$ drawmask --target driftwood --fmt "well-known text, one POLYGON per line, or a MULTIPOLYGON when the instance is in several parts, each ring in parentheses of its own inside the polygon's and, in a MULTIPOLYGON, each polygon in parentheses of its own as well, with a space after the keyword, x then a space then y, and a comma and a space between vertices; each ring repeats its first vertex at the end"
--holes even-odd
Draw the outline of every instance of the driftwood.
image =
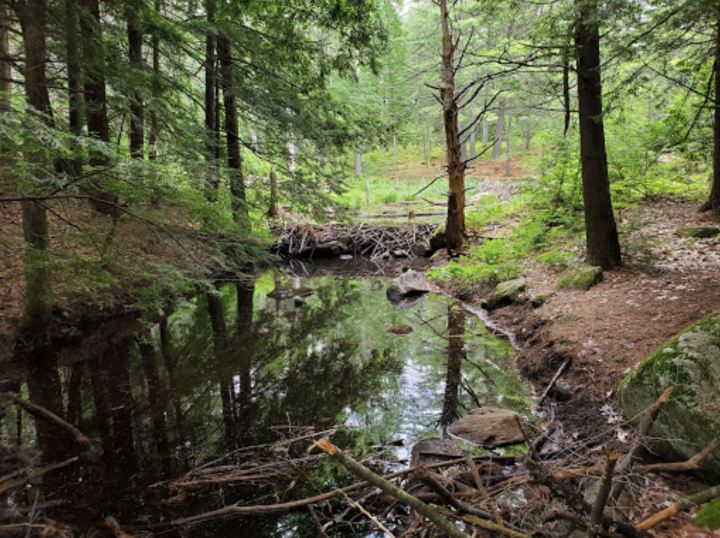
POLYGON ((589 529, 588 534, 588 538, 596 538, 599 534, 600 529, 605 508, 609 496, 611 492, 613 475, 614 470, 619 457, 619 452, 613 449, 608 452, 606 459, 606 464, 601 483, 592 509, 589 529))
POLYGON ((561 376, 569 366, 571 362, 571 357, 566 358, 549 383, 541 396, 538 400, 537 403, 538 406, 542 404, 549 394, 561 376))
POLYGON ((427 243, 437 229, 437 225, 426 223, 414 223, 403 225, 374 226, 369 224, 347 225, 338 224, 316 225, 286 222, 272 225, 272 231, 277 238, 275 250, 278 254, 289 257, 318 258, 336 257, 341 255, 364 256, 374 260, 393 257, 413 257, 422 253, 418 251, 418 244, 427 243))

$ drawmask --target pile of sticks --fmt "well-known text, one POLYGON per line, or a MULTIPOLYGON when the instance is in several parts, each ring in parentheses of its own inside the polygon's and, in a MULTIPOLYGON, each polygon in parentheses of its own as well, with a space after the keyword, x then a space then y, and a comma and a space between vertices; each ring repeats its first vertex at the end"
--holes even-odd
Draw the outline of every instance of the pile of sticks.
POLYGON ((351 225, 337 224, 320 225, 286 221, 273 225, 272 231, 277 238, 275 252, 285 257, 302 258, 329 258, 344 255, 363 256, 375 261, 383 259, 418 256, 423 254, 425 246, 437 229, 438 225, 427 223, 411 223, 404 225, 379 225, 361 224, 351 225))
POLYGON ((672 392, 670 388, 644 413, 634 440, 622 450, 612 441, 602 450, 582 450, 578 446, 558 448, 553 423, 534 434, 522 423, 529 449, 526 456, 502 457, 491 454, 472 457, 465 452, 462 457, 445 456, 437 460, 415 461, 412 466, 388 473, 380 470, 372 460, 359 462, 329 441, 333 432, 311 432, 270 445, 261 445, 261 449, 283 456, 278 460, 237 466, 217 465, 219 460, 194 470, 174 483, 173 489, 272 480, 283 477, 290 486, 275 484, 274 491, 288 492, 296 482, 293 473, 300 470, 306 472, 326 456, 355 477, 355 482, 307 497, 264 495, 256 500, 275 498, 275 502, 255 503, 246 499, 208 512, 175 519, 170 525, 179 527, 219 518, 275 513, 305 511, 320 536, 328 536, 346 525, 357 530, 358 526, 372 526, 386 536, 436 536, 438 531, 443 535, 466 538, 477 534, 521 538, 537 535, 568 535, 574 528, 586 532, 591 537, 613 537, 648 538, 650 529, 687 509, 720 496, 720 486, 713 486, 678 501, 655 513, 646 511, 633 522, 621 502, 624 491, 643 483, 650 473, 697 472, 704 460, 720 447, 717 438, 689 461, 674 463, 640 464, 640 454, 655 419, 672 392), (507 494, 528 499, 539 493, 542 498, 522 509, 507 501, 507 494), (589 480, 598 483, 594 501, 589 501, 583 487, 589 480), (290 447, 295 447, 296 457, 289 458, 290 447))

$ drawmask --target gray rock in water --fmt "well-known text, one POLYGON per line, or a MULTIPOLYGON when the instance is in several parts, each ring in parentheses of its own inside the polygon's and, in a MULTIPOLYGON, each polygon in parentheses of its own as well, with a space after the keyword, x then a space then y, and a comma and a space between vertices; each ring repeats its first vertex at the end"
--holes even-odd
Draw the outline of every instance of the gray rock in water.
MULTIPOLYGON (((720 436, 720 312, 715 312, 679 334, 638 365, 620 384, 618 395, 623 411, 628 418, 634 418, 651 406, 665 389, 671 385, 675 387, 671 399, 662 408, 649 436, 654 439, 652 446, 653 453, 667 459, 688 459, 704 448, 711 440, 720 436)), ((720 477, 720 450, 716 450, 715 454, 706 459, 704 465, 706 469, 720 477)))
POLYGON ((398 303, 405 299, 419 297, 431 291, 430 285, 425 275, 414 270, 408 269, 392 281, 387 290, 386 294, 389 300, 394 303, 398 303))
POLYGON ((520 416, 511 410, 489 407, 474 408, 464 417, 452 423, 447 430, 448 434, 485 448, 496 448, 525 442, 525 438, 519 424, 520 416))

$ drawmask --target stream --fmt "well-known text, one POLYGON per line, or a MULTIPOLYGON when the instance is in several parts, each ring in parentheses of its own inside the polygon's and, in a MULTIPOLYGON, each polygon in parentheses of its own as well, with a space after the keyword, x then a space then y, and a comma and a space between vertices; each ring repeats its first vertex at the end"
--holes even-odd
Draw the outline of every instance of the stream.
MULTIPOLYGON (((532 394, 515 369, 512 345, 494 336, 478 317, 445 295, 430 294, 401 309, 386 299, 387 279, 371 277, 307 276, 267 272, 250 284, 218 284, 217 291, 179 303, 170 316, 145 322, 127 316, 100 325, 62 349, 52 349, 18 361, 2 375, 25 398, 51 409, 90 436, 94 451, 61 472, 49 474, 41 490, 46 514, 78 529, 101 527, 105 516, 113 516, 131 534, 133 527, 160 523, 257 496, 251 488, 221 488, 169 502, 161 484, 194 467, 237 448, 274 441, 289 433, 336 428, 335 442, 347 449, 387 462, 387 466, 407 465, 414 442, 441 434, 441 428, 480 404, 507 408, 529 416, 532 394)), ((60 462, 72 452, 67 438, 24 413, 2 420, 3 443, 23 445, 30 457, 60 462)), ((242 529, 245 536, 314 536, 317 530, 306 515, 289 514, 230 521, 216 521, 193 527, 187 536, 219 536, 242 529)), ((330 473, 319 471, 306 478, 318 492, 333 486, 330 473)), ((32 505, 37 492, 29 487, 14 494, 9 503, 32 505)), ((286 491, 282 499, 293 499, 293 491, 286 491)))

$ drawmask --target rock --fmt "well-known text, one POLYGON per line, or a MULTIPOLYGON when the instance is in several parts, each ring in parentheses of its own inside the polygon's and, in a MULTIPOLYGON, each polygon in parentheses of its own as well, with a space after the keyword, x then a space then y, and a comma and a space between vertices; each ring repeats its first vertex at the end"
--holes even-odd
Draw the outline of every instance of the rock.
POLYGON ((527 288, 527 280, 522 278, 515 279, 499 283, 495 288, 490 298, 485 301, 482 306, 488 310, 492 310, 510 304, 518 299, 518 298, 527 288))
POLYGON ((407 251, 399 249, 396 249, 392 251, 392 256, 396 258, 405 258, 409 257, 409 253, 407 251))
POLYGON ((293 297, 294 306, 296 307, 300 307, 305 305, 306 303, 306 299, 302 296, 297 296, 293 297))
POLYGON ((429 438, 420 441, 413 446, 411 454, 411 466, 435 463, 451 459, 462 457, 463 455, 461 451, 451 439, 429 438))
POLYGON ((267 297, 275 299, 288 299, 298 297, 307 297, 314 294, 314 290, 310 288, 276 288, 267 294, 267 297))
POLYGON ((432 253, 429 242, 422 240, 424 241, 419 241, 412 246, 411 251, 413 255, 417 257, 421 257, 430 256, 432 253))
MULTIPOLYGON (((664 389, 671 385, 675 387, 670 401, 664 405, 654 425, 650 435, 657 440, 652 447, 654 453, 662 457, 676 459, 688 459, 701 450, 714 438, 720 437, 720 310, 705 318, 679 334, 639 364, 620 384, 618 395, 623 411, 627 417, 634 418, 655 402, 664 389)), ((705 460, 705 468, 720 477, 720 452, 716 451, 714 455, 705 460)))
POLYGON ((586 290, 601 281, 603 276, 603 271, 601 267, 589 265, 584 265, 569 269, 560 275, 557 282, 557 287, 561 289, 575 289, 586 290))
POLYGON ((409 325, 393 325, 388 330, 389 333, 397 335, 405 335, 409 334, 413 332, 413 327, 409 325))
POLYGON ((685 237, 690 237, 700 239, 713 237, 720 234, 720 228, 714 227, 689 227, 678 230, 678 235, 685 237))
POLYGON ((344 261, 351 260, 355 257, 354 256, 350 254, 343 254, 339 256, 339 259, 344 261))
POLYGON ((518 422, 520 418, 518 414, 510 410, 490 407, 474 408, 464 417, 454 422, 449 426, 447 431, 449 435, 460 438, 474 444, 487 448, 501 447, 525 442, 525 438, 518 422))
POLYGON ((429 242, 430 250, 433 252, 447 247, 447 236, 444 229, 439 228, 430 238, 429 242))
POLYGON ((386 294, 389 300, 394 303, 399 303, 402 299, 411 298, 417 298, 431 291, 430 285, 426 277, 423 273, 408 269, 392 281, 387 290, 386 294))
POLYGON ((530 301, 533 308, 538 308, 543 305, 546 301, 546 296, 542 294, 538 294, 538 295, 533 296, 530 301))

